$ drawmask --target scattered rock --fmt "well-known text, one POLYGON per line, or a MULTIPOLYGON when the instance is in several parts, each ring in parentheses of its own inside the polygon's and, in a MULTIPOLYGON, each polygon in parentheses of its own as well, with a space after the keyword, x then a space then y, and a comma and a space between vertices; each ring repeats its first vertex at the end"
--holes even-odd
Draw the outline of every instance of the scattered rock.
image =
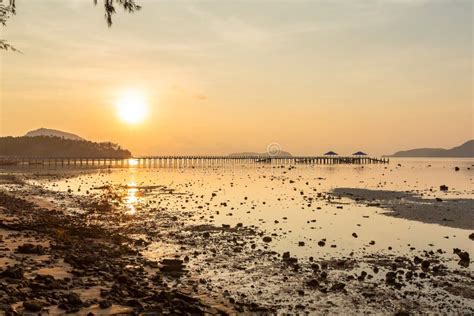
POLYGON ((15 266, 11 267, 7 267, 7 269, 2 272, 1 275, 2 277, 14 279, 22 279, 24 274, 24 273, 23 269, 19 266, 15 266))
POLYGON ((112 303, 110 301, 106 300, 101 300, 99 303, 99 307, 102 309, 110 308, 112 305, 112 303))
POLYGON ((459 259, 465 263, 469 263, 471 261, 469 255, 470 254, 466 251, 462 251, 462 250, 458 248, 454 248, 453 251, 453 253, 457 254, 459 257, 459 259))
POLYGON ((312 280, 307 281, 307 283, 306 283, 308 287, 315 288, 319 287, 319 283, 318 280, 314 279, 310 279, 312 280))
POLYGON ((336 282, 338 283, 333 284, 330 289, 332 291, 336 292, 344 290, 344 289, 346 285, 347 284, 340 282, 336 282))
POLYGON ((44 303, 40 301, 36 300, 29 300, 23 302, 23 306, 27 311, 34 312, 39 312, 43 309, 44 305, 44 303))
POLYGON ((413 261, 414 261, 415 264, 420 264, 423 260, 417 256, 415 256, 413 261))
POLYGON ((392 271, 386 273, 386 283, 389 284, 395 284, 396 280, 396 273, 392 271))
POLYGON ((140 301, 139 301, 135 299, 129 299, 128 301, 127 299, 126 305, 132 307, 140 309, 143 308, 142 302, 141 304, 140 301))
POLYGON ((76 306, 82 306, 83 303, 80 297, 77 293, 73 292, 70 292, 66 297, 67 300, 69 304, 76 306))
POLYGON ((26 243, 17 247, 17 252, 23 254, 36 254, 40 255, 44 253, 44 249, 43 246, 39 245, 34 245, 30 243, 26 243))
POLYGON ((182 260, 176 259, 164 259, 160 262, 162 266, 160 269, 163 273, 173 276, 179 276, 183 273, 185 272, 185 267, 182 260))
POLYGON ((423 260, 421 264, 422 269, 426 270, 429 269, 430 263, 428 260, 423 260))

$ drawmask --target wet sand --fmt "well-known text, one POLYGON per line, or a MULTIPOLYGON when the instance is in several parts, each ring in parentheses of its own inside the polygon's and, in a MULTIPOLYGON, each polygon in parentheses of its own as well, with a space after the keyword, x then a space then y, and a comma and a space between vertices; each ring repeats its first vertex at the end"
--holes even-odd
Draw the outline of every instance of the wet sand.
MULTIPOLYGON (((270 224, 268 219, 249 223, 238 213, 257 212, 256 218, 264 216, 256 210, 275 207, 273 199, 258 201, 253 197, 223 198, 224 191, 215 190, 203 196, 196 188, 209 185, 205 182, 179 184, 175 174, 172 183, 149 184, 144 181, 138 185, 116 185, 107 181, 92 181, 87 187, 84 178, 66 178, 69 189, 59 189, 61 176, 50 176, 51 186, 29 181, 28 177, 8 180, 0 196, 1 230, 1 303, 4 310, 40 309, 54 313, 72 311, 86 314, 90 312, 98 314, 122 312, 193 313, 245 313, 256 312, 283 313, 352 313, 443 312, 474 313, 474 287, 469 255, 470 230, 455 230, 460 236, 452 236, 443 244, 443 236, 432 246, 399 245, 393 238, 393 246, 386 247, 378 237, 367 236, 372 228, 366 223, 342 227, 342 240, 331 237, 331 218, 378 222, 392 212, 395 194, 421 204, 416 196, 406 197, 405 192, 385 193, 337 189, 300 194, 303 190, 312 192, 304 180, 300 181, 294 169, 285 168, 270 177, 263 175, 255 185, 255 191, 267 183, 278 181, 296 193, 273 196, 283 201, 307 207, 299 213, 269 214, 275 221, 270 224), (324 225, 314 230, 319 238, 304 238, 288 243, 288 238, 293 232, 286 232, 281 225, 295 217, 305 217, 307 211, 316 221, 308 220, 307 226, 324 225), (458 250, 443 245, 463 245, 458 250), (354 247, 352 252, 337 250, 354 247), (358 197, 360 204, 350 205, 358 197)), ((449 227, 473 229, 460 222, 424 221, 429 227, 447 222, 449 227)), ((239 182, 234 180, 230 186, 218 185, 225 190, 238 189, 239 182)), ((428 203, 445 203, 428 198, 428 203)))
POLYGON ((421 195, 415 193, 409 192, 382 190, 375 190, 355 188, 337 188, 333 190, 333 194, 339 197, 346 197, 368 206, 372 206, 381 207, 388 210, 385 214, 391 216, 405 218, 405 219, 419 221, 424 223, 437 224, 457 228, 474 230, 474 199, 460 199, 450 198, 446 199, 438 198, 425 198, 421 195))

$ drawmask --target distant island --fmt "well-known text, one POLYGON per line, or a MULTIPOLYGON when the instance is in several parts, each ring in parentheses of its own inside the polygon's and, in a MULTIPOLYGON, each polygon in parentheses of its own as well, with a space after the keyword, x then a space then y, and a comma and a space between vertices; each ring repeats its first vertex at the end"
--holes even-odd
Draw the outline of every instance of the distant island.
POLYGON ((470 140, 465 143, 459 146, 450 149, 434 148, 422 148, 403 151, 399 151, 388 157, 451 157, 455 158, 470 157, 474 157, 474 140, 470 140))
POLYGON ((128 158, 132 157, 131 152, 117 144, 110 142, 94 142, 88 141, 76 135, 55 130, 45 129, 40 129, 28 133, 24 136, 16 137, 0 137, 0 157, 26 157, 49 158, 115 158, 128 158))
POLYGON ((227 156, 232 157, 237 157, 241 156, 252 157, 271 157, 269 156, 276 157, 292 157, 292 154, 288 152, 284 151, 279 151, 279 152, 273 155, 272 155, 267 152, 264 153, 248 152, 232 153, 227 156))
POLYGON ((45 136, 54 137, 58 137, 66 139, 77 140, 79 140, 84 141, 85 139, 77 135, 53 129, 41 128, 37 129, 29 132, 24 135, 27 137, 45 136))

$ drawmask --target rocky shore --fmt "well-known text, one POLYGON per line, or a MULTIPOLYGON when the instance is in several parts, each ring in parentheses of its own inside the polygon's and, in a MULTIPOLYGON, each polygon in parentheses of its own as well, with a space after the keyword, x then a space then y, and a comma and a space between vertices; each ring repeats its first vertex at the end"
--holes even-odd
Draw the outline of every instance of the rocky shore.
MULTIPOLYGON (((12 177, 3 181, 8 184, 8 189, 0 191, 0 308, 9 315, 26 313, 133 314, 223 314, 250 313, 268 314, 279 313, 352 313, 356 312, 379 313, 437 312, 474 313, 474 280, 469 266, 471 258, 468 249, 419 250, 408 255, 386 252, 328 258, 296 257, 290 249, 281 253, 274 251, 271 246, 279 236, 265 231, 256 226, 203 224, 190 222, 191 211, 164 207, 144 209, 132 215, 120 208, 119 201, 123 198, 119 188, 101 188, 100 193, 83 197, 60 192, 52 192, 12 177), (445 258, 446 253, 459 258, 459 269, 448 268, 445 258)), ((145 190, 157 190, 168 197, 191 202, 192 198, 161 186, 141 188, 145 190)), ((323 238, 317 242, 320 251, 333 246, 323 238)), ((348 232, 348 237, 356 240, 358 234, 348 232)), ((327 200, 329 195, 320 195, 318 199, 327 200)), ((204 204, 202 197, 195 197, 204 204)))
POLYGON ((136 249, 135 241, 92 223, 86 224, 87 215, 67 215, 58 210, 41 208, 25 199, 0 191, 1 237, 0 259, 2 263, 2 270, 0 274, 0 309, 11 315, 20 314, 24 312, 75 313, 80 312, 85 314, 126 313, 158 313, 201 314, 206 313, 226 315, 225 311, 207 305, 200 300, 180 290, 170 288, 162 281, 162 274, 171 271, 179 271, 180 260, 166 260, 160 269, 158 264, 145 259, 136 249))

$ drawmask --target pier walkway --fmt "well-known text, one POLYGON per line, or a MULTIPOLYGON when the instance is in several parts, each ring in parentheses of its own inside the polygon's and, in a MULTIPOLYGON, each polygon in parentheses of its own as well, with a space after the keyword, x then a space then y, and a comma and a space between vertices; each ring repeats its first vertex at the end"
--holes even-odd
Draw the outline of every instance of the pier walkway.
POLYGON ((389 159, 364 156, 301 156, 281 157, 277 156, 273 157, 257 156, 142 156, 130 158, 110 158, 102 157, 98 158, 84 157, 69 157, 65 158, 59 157, 0 157, 0 165, 94 165, 119 166, 141 166, 145 167, 160 166, 182 166, 232 164, 243 164, 245 163, 256 164, 323 164, 327 165, 344 164, 384 164, 389 163, 389 159))

